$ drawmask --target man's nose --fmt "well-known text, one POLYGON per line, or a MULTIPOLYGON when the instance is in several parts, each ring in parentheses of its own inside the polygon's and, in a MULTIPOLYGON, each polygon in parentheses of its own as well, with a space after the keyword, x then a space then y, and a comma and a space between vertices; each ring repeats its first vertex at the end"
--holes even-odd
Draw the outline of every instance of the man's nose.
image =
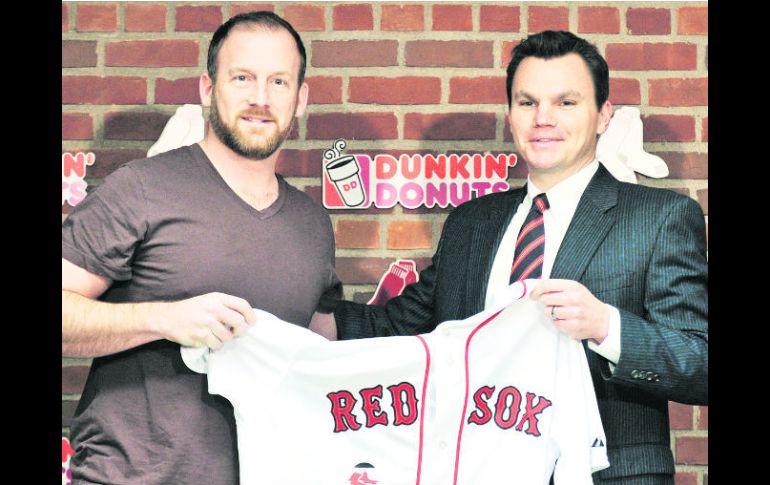
POLYGON ((554 110, 553 106, 548 103, 542 103, 538 105, 535 121, 537 126, 553 126, 555 123, 554 110))
POLYGON ((255 106, 266 106, 268 103, 268 90, 265 82, 260 81, 255 83, 250 90, 247 97, 247 101, 250 105, 255 106))

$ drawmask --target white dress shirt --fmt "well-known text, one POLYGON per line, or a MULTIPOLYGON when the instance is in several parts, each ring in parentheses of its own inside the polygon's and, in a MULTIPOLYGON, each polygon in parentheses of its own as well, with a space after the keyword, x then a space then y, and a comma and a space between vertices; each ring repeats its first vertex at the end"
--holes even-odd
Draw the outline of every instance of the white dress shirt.
MULTIPOLYGON (((544 213, 545 245, 542 278, 549 278, 559 248, 569 226, 583 192, 599 167, 598 159, 594 159, 591 163, 576 173, 556 185, 546 192, 550 207, 544 213)), ((535 186, 528 176, 527 185, 527 194, 517 209, 504 235, 494 260, 489 279, 485 303, 485 308, 490 307, 494 301, 495 294, 508 286, 515 248, 515 243, 520 229, 530 209, 534 197, 544 192, 535 186)), ((592 340, 588 339, 588 347, 617 365, 620 355, 620 315, 618 309, 608 304, 610 311, 608 334, 601 344, 597 344, 592 340)))

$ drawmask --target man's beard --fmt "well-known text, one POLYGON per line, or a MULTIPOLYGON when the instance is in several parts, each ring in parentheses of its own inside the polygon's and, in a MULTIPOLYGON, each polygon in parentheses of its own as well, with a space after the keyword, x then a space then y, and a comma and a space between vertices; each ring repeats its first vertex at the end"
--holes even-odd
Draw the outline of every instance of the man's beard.
MULTIPOLYGON (((213 130, 222 143, 239 155, 252 160, 263 160, 275 153, 282 144, 288 137, 294 122, 294 117, 292 116, 291 121, 287 127, 282 131, 276 130, 273 135, 262 143, 255 145, 248 144, 247 133, 237 133, 235 127, 231 127, 226 125, 221 118, 218 112, 216 98, 212 93, 209 121, 213 130)), ((269 117, 277 125, 277 121, 272 115, 265 111, 260 110, 259 113, 252 113, 269 117)))

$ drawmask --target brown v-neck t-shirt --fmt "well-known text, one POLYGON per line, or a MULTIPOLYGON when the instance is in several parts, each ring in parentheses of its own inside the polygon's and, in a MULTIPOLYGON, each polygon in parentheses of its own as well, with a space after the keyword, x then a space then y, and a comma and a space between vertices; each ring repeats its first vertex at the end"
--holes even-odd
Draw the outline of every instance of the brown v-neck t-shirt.
MULTIPOLYGON (((334 237, 329 215, 305 194, 290 185, 279 175, 279 198, 262 212, 245 203, 224 181, 200 147, 196 144, 128 163, 113 172, 74 209, 62 225, 62 257, 87 271, 110 278, 114 284, 98 299, 109 302, 175 301, 217 291, 245 298, 253 307, 268 311, 283 320, 307 327, 314 311, 329 308, 328 302, 341 296, 341 285, 334 269, 334 237)), ((237 483, 238 461, 232 406, 222 397, 208 394, 205 376, 188 370, 181 359, 178 343, 162 340, 94 360, 71 427, 71 440, 76 453, 72 460, 74 483, 147 484, 205 483, 209 485, 237 483)), ((260 457, 240 457, 255 461, 260 457)))

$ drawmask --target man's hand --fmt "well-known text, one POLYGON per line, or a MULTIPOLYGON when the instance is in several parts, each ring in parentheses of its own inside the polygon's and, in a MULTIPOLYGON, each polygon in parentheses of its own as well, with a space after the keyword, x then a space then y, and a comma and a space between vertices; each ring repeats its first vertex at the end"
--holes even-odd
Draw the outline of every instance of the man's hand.
POLYGON ((309 329, 318 334, 330 340, 337 340, 337 334, 336 321, 333 313, 323 313, 315 312, 312 317, 309 325, 309 329))
POLYGON ((592 339, 599 345, 606 337, 608 332, 610 315, 608 305, 600 301, 583 285, 573 280, 555 279, 546 279, 536 286, 530 296, 531 298, 539 301, 544 305, 546 314, 552 318, 555 326, 561 331, 577 339, 592 339))
POLYGON ((256 313, 245 299, 226 294, 215 292, 179 301, 153 304, 156 311, 149 311, 152 316, 147 319, 152 330, 164 338, 178 343, 184 346, 197 347, 206 346, 217 350, 227 341, 243 333, 247 326, 256 323, 256 313))

